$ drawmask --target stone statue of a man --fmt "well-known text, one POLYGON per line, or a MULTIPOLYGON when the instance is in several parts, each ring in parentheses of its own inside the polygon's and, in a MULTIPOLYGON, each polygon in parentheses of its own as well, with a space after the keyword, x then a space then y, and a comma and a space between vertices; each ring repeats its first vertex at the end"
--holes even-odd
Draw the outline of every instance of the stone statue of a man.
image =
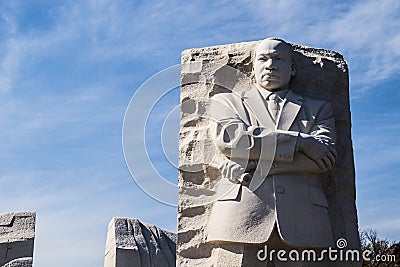
POLYGON ((276 249, 307 248, 320 249, 334 245, 328 213, 328 204, 319 175, 331 169, 335 163, 336 154, 335 145, 335 119, 331 105, 326 101, 314 99, 293 92, 289 87, 289 83, 296 70, 293 64, 291 46, 281 39, 267 38, 259 43, 254 54, 253 70, 255 82, 251 88, 241 93, 223 93, 215 95, 212 100, 211 111, 211 135, 216 146, 227 158, 220 168, 222 175, 221 181, 229 186, 228 192, 213 204, 208 227, 208 242, 218 242, 221 252, 217 256, 218 266, 264 266, 267 263, 257 260, 257 252, 265 246, 276 249), (223 256, 233 252, 237 257, 223 256))

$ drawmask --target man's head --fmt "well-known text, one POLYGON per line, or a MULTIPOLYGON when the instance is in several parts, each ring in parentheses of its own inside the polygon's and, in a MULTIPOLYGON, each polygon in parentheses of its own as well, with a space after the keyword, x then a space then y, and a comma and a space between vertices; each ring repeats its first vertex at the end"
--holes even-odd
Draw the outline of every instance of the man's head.
POLYGON ((268 38, 261 41, 256 48, 253 65, 256 84, 265 89, 270 91, 274 91, 287 88, 291 78, 295 73, 292 57, 292 49, 290 45, 281 39, 273 38, 268 38))

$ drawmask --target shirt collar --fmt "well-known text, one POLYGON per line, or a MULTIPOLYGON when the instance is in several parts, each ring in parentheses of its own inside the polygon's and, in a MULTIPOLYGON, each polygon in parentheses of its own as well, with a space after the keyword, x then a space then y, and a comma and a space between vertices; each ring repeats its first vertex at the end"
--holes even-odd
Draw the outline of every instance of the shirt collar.
POLYGON ((256 87, 264 99, 268 99, 271 94, 276 94, 282 101, 285 98, 289 90, 288 88, 279 90, 277 91, 269 91, 265 89, 260 87, 260 86, 256 84, 256 87))

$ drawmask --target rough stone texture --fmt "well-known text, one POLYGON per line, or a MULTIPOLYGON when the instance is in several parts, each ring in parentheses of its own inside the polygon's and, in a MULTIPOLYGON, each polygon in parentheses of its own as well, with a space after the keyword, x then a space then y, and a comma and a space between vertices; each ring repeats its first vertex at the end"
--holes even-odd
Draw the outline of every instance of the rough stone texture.
POLYGON ((12 212, 14 213, 0 214, 0 266, 32 266, 34 244, 35 230, 35 224, 36 214, 31 212, 12 212))
POLYGON ((142 267, 175 266, 176 256, 176 234, 163 230, 153 225, 141 222, 137 219, 125 218, 113 218, 109 224, 105 252, 105 260, 104 267, 142 267))
MULTIPOLYGON (((177 262, 177 266, 211 266, 209 259, 214 248, 206 240, 206 230, 212 204, 207 203, 207 198, 215 194, 214 186, 220 175, 217 165, 221 156, 214 146, 209 133, 208 108, 208 102, 204 100, 222 92, 230 92, 230 87, 234 90, 244 86, 248 86, 252 68, 252 51, 258 42, 248 42, 185 50, 182 54, 181 91, 181 115, 179 157, 179 188, 177 262), (226 78, 232 76, 229 66, 239 71, 236 79, 226 78)), ((290 88, 299 93, 313 98, 327 100, 332 104, 336 120, 337 142, 336 146, 338 154, 337 161, 334 169, 322 178, 324 183, 324 190, 329 202, 329 211, 334 239, 346 238, 348 244, 347 248, 360 249, 360 243, 358 233, 357 211, 355 205, 355 176, 351 132, 351 118, 349 100, 349 91, 348 70, 346 62, 340 54, 336 52, 297 45, 292 45, 294 50, 294 60, 296 68, 296 76, 292 79, 290 88)))

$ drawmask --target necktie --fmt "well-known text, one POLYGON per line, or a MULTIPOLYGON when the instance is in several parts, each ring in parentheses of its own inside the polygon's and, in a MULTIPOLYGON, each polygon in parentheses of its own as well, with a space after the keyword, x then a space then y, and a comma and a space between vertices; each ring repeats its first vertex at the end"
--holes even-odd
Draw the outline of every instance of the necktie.
POLYGON ((269 97, 267 102, 268 104, 268 109, 275 123, 278 115, 279 110, 278 97, 277 98, 276 94, 272 93, 269 97))

